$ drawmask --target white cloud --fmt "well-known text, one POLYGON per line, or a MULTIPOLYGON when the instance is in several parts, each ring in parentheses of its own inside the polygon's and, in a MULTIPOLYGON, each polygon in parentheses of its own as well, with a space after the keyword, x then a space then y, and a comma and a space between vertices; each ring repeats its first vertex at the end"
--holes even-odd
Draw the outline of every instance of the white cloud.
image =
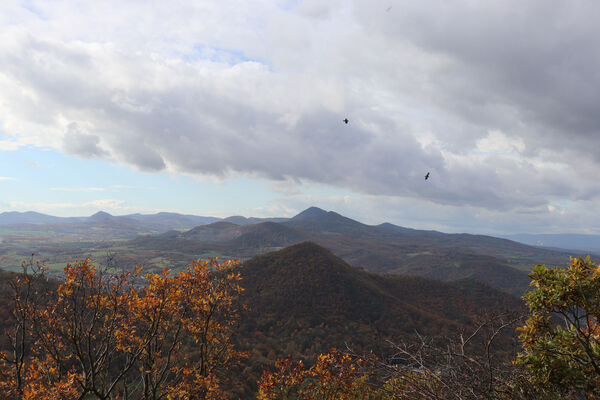
POLYGON ((15 151, 19 149, 22 145, 22 144, 16 141, 14 141, 0 140, 0 151, 15 151))
POLYGON ((10 177, 6 177, 0 176, 0 181, 16 181, 16 178, 10 177))
POLYGON ((48 190, 54 191, 71 192, 99 192, 114 191, 118 191, 124 189, 138 189, 141 187, 126 185, 115 185, 108 187, 52 187, 48 190))
POLYGON ((70 187, 72 188, 66 187, 53 187, 49 189, 52 191, 74 192, 100 192, 108 190, 106 189, 108 188, 92 187, 70 187))
MULTIPOLYGON (((587 2, 560 2, 552 7, 545 2, 497 2, 484 7, 472 2, 399 2, 388 12, 389 2, 360 0, 324 3, 310 0, 288 3, 256 1, 172 2, 99 2, 76 6, 68 0, 30 2, 27 9, 15 0, 6 2, 0 21, 0 118, 2 130, 22 143, 53 147, 81 157, 101 158, 130 165, 144 171, 222 177, 247 174, 271 179, 278 191, 298 195, 292 182, 319 182, 370 196, 431 204, 437 207, 487 214, 546 209, 558 200, 587 201, 600 192, 598 180, 600 136, 598 73, 600 54, 596 49, 598 5, 587 2), (431 180, 423 182, 424 172, 431 171, 431 180)), ((17 146, 0 142, 0 149, 17 146)))

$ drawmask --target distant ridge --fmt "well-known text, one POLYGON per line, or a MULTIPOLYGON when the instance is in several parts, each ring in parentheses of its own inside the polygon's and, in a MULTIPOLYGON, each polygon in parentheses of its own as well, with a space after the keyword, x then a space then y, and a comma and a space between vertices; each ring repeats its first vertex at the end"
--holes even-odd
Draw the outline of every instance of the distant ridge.
POLYGON ((332 211, 326 211, 317 207, 310 207, 291 218, 250 218, 235 216, 224 219, 168 213, 161 213, 150 215, 134 214, 123 216, 113 216, 103 211, 90 217, 74 218, 61 218, 32 213, 0 213, 0 220, 13 222, 16 217, 27 220, 45 217, 61 221, 34 227, 25 223, 5 229, 7 240, 13 240, 10 235, 24 236, 36 231, 35 241, 53 237, 68 237, 88 240, 133 239, 127 245, 153 253, 151 260, 162 260, 167 251, 170 257, 207 256, 216 255, 246 260, 258 255, 309 240, 326 248, 351 265, 362 267, 374 272, 418 275, 448 281, 473 279, 509 293, 522 295, 531 280, 527 275, 534 264, 564 265, 573 253, 548 250, 490 236, 465 234, 448 234, 440 232, 406 228, 392 224, 367 225, 332 211))
POLYGON ((241 234, 239 230, 240 226, 234 223, 226 221, 218 221, 210 224, 198 226, 188 231, 181 233, 180 237, 187 240, 191 240, 208 243, 215 242, 221 242, 231 240, 237 237, 241 234))
MULTIPOLYGON (((193 246, 192 241, 200 247, 215 243, 221 249, 227 249, 228 253, 247 257, 249 248, 262 252, 292 245, 309 239, 310 235, 279 223, 270 221, 247 225, 238 225, 224 220, 210 224, 199 226, 184 232, 171 231, 160 235, 141 238, 136 242, 141 246, 148 247, 157 246, 157 240, 165 239, 170 241, 185 240, 189 246, 193 246)), ((250 251, 250 257, 257 254, 250 251)))
POLYGON ((110 214, 106 212, 102 211, 99 211, 88 218, 88 220, 93 221, 97 221, 115 218, 110 214))
POLYGON ((291 220, 297 221, 303 219, 321 216, 328 213, 324 210, 313 206, 314 207, 310 207, 291 218, 291 220))
POLYGON ((503 235, 502 237, 515 241, 529 245, 547 248, 551 248, 564 250, 566 249, 589 254, 590 252, 600 256, 600 235, 588 234, 514 234, 512 235, 503 235))
MULTIPOLYGON (((294 218, 284 223, 284 224, 297 229, 301 229, 313 233, 329 233, 358 235, 371 234, 373 230, 372 226, 366 225, 332 211, 326 212, 312 211, 306 215, 298 219, 294 218)), ((324 210, 316 209, 322 211, 324 210)))
POLYGON ((231 216, 223 219, 223 221, 230 222, 239 225, 249 225, 256 224, 264 222, 283 222, 288 220, 288 218, 275 218, 277 217, 269 218, 261 218, 251 217, 247 218, 243 216, 231 216))
POLYGON ((133 221, 137 221, 139 226, 143 232, 165 232, 172 229, 189 229, 201 225, 221 220, 220 218, 180 214, 175 213, 161 212, 154 214, 132 214, 116 216, 110 214, 104 211, 100 211, 88 217, 57 217, 30 211, 28 212, 6 212, 0 213, 0 225, 15 225, 24 224, 47 225, 54 225, 48 230, 69 230, 68 226, 60 227, 60 225, 96 222, 111 220, 121 220, 121 222, 129 221, 130 225, 133 221))
POLYGON ((22 212, 10 211, 12 212, 4 212, 0 213, 0 225, 23 224, 45 224, 65 222, 74 222, 80 219, 76 217, 68 218, 57 217, 32 211, 22 212))
POLYGON ((238 248, 279 248, 289 246, 310 239, 310 235, 280 223, 270 222, 264 222, 259 224, 243 226, 240 230, 242 234, 234 240, 232 245, 238 248))

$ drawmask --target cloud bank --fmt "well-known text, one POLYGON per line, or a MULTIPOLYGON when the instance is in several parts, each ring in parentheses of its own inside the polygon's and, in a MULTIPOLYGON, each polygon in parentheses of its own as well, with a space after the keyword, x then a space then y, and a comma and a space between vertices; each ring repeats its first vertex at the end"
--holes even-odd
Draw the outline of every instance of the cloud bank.
POLYGON ((106 159, 142 170, 224 178, 237 175, 254 176, 277 182, 312 182, 344 188, 363 195, 407 201, 422 201, 442 207, 472 207, 487 215, 509 212, 553 215, 576 204, 598 208, 600 153, 600 49, 598 45, 600 4, 584 1, 494 1, 482 3, 469 1, 395 2, 372 1, 303 1, 127 2, 109 1, 82 6, 66 0, 53 2, 8 0, 0 18, 0 130, 22 143, 53 147, 81 157, 106 159), (425 183, 423 176, 430 170, 432 178, 425 183))

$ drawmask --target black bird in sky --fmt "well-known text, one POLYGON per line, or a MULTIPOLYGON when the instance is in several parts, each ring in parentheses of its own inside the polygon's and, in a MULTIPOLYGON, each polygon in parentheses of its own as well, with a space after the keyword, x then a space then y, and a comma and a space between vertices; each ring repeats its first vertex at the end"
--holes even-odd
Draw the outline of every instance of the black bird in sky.
POLYGON ((427 180, 429 178, 430 174, 428 171, 427 174, 425 176, 425 180, 427 180))
POLYGON ((346 124, 348 124, 349 120, 346 118, 342 121, 346 124))

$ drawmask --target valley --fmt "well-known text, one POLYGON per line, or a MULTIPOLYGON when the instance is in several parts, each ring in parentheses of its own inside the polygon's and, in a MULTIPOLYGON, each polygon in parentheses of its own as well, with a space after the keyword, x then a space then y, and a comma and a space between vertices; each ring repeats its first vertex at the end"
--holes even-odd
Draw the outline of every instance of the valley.
POLYGON ((312 207, 291 218, 266 219, 238 217, 219 219, 208 217, 197 217, 166 213, 146 216, 112 216, 106 213, 98 213, 85 220, 66 219, 59 222, 32 224, 31 214, 23 217, 28 223, 4 223, 18 221, 17 216, 12 215, 10 220, 0 217, 4 224, 0 226, 0 269, 18 270, 20 263, 33 253, 53 271, 59 273, 67 262, 90 257, 100 264, 105 263, 126 270, 141 265, 151 271, 165 267, 176 268, 198 258, 246 259, 306 241, 311 241, 327 249, 351 265, 378 273, 415 275, 446 281, 472 279, 517 296, 525 291, 529 283, 528 273, 535 264, 566 265, 571 253, 525 245, 511 240, 482 235, 452 234, 406 228, 387 223, 376 225, 366 225, 331 211, 312 207))
MULTIPOLYGON (((0 269, 18 270, 20 263, 33 253, 53 271, 59 273, 67 262, 90 257, 100 264, 106 262, 125 270, 141 265, 151 271, 165 267, 178 268, 193 259, 214 257, 244 260, 306 241, 311 241, 327 249, 351 265, 378 273, 415 275, 446 281, 472 279, 518 296, 526 290, 529 282, 527 274, 535 264, 565 265, 573 253, 531 246, 505 239, 482 235, 452 234, 406 228, 387 223, 376 225, 366 225, 331 211, 312 207, 291 218, 258 219, 237 216, 222 219, 165 213, 144 216, 136 215, 115 217, 105 213, 98 213, 86 219, 71 219, 34 224, 31 215, 24 215, 20 223, 17 215, 0 215, 0 269)), ((49 218, 40 218, 41 222, 47 222, 49 218)))

